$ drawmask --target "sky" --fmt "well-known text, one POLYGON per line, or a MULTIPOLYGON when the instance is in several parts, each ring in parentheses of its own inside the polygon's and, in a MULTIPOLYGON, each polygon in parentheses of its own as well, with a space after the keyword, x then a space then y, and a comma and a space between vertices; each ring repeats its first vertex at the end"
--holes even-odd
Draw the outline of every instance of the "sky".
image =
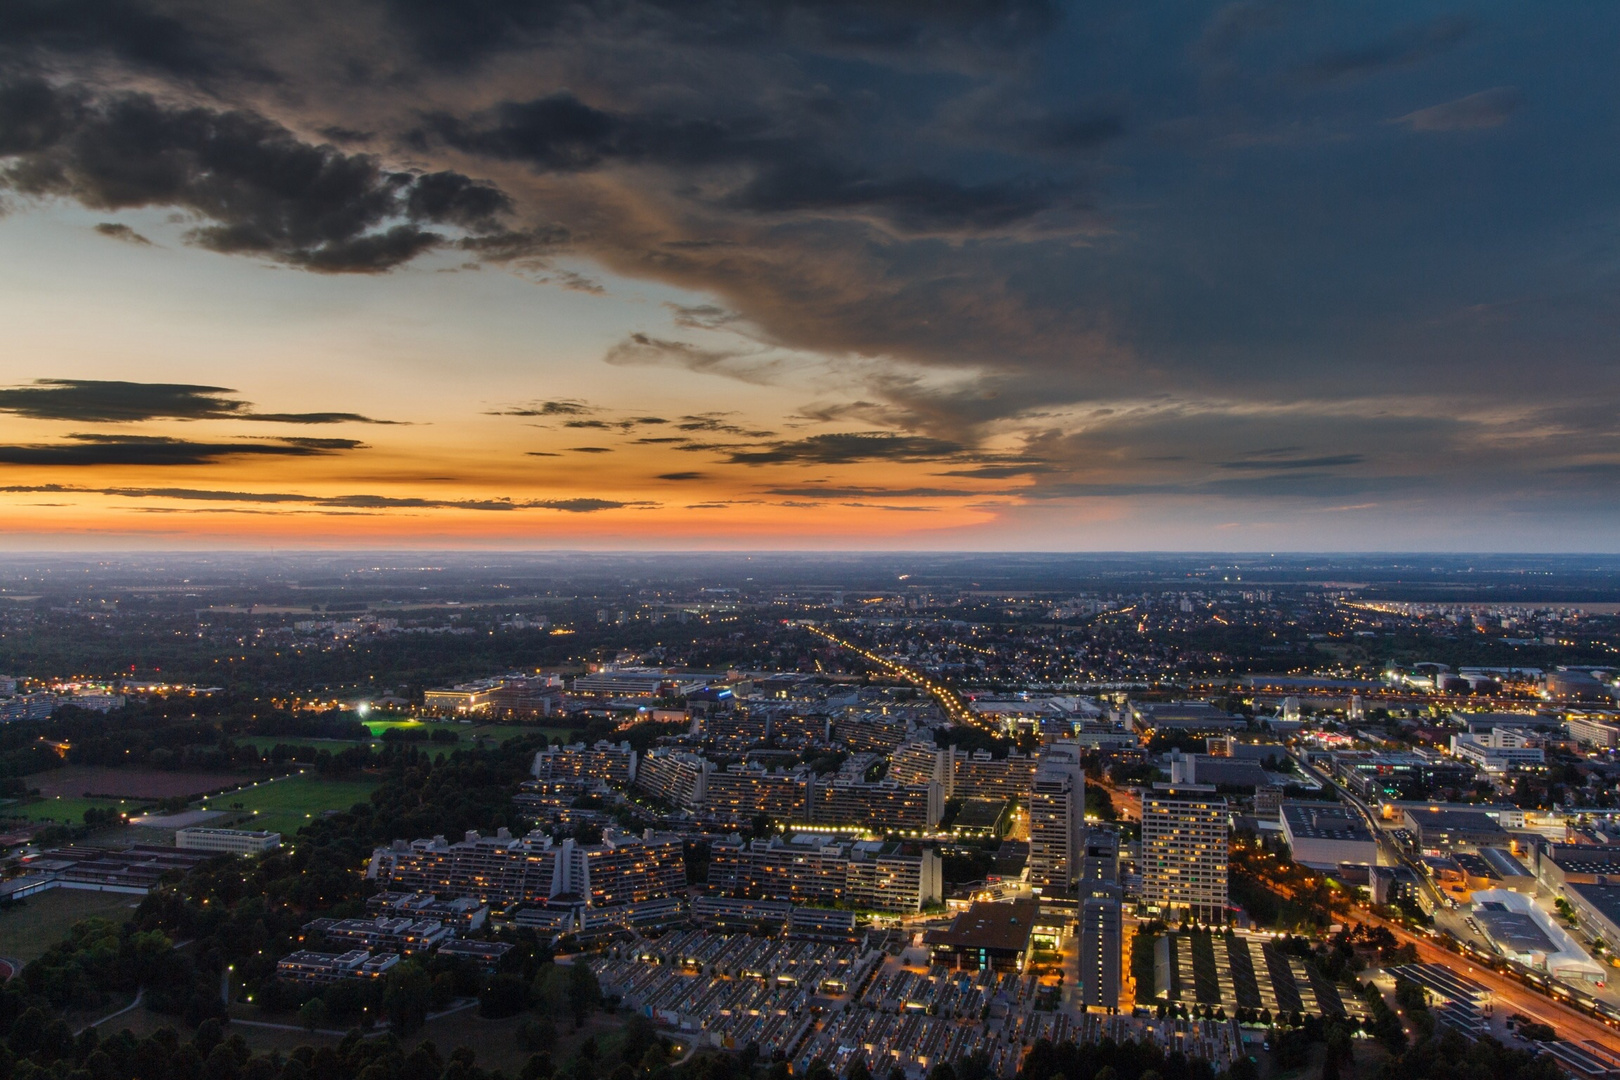
POLYGON ((1605 4, 880 0, 0 0, 0 546, 19 549, 399 547, 757 549, 1620 551, 1620 64, 1620 10, 1605 4))

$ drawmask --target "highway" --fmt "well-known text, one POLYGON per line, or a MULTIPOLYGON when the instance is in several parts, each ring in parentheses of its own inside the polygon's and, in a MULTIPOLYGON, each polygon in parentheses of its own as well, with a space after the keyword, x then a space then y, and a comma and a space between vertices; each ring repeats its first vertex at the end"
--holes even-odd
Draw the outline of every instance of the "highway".
POLYGON ((801 624, 803 628, 837 646, 851 652, 882 669, 886 673, 927 691, 938 703, 950 720, 955 723, 976 725, 999 734, 975 716, 955 691, 924 673, 872 652, 850 641, 840 638, 818 626, 801 624))

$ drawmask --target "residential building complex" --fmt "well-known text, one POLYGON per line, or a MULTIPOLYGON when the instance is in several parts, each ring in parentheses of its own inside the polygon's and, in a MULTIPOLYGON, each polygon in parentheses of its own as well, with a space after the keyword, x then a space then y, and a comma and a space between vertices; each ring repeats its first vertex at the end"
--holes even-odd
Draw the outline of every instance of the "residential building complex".
POLYGON ((1210 922, 1224 921, 1228 906, 1228 842, 1230 823, 1227 801, 1211 786, 1155 784, 1153 791, 1142 798, 1142 856, 1143 900, 1151 907, 1168 914, 1190 910, 1197 919, 1210 922))

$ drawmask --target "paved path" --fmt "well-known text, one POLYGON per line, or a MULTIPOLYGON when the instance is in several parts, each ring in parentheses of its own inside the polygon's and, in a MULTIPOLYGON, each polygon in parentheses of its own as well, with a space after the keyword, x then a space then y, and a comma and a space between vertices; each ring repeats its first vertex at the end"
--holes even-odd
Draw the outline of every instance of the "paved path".
POLYGON ((138 992, 131 1004, 120 1010, 92 1022, 79 1029, 75 1034, 80 1034, 84 1031, 98 1026, 107 1021, 132 1011, 141 1006, 144 996, 144 986, 138 992))

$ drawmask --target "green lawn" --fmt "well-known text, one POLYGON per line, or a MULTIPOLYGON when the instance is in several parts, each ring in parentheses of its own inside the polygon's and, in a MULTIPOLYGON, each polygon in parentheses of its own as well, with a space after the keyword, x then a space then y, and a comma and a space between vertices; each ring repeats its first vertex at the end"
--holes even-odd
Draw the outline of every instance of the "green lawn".
POLYGON ((391 729, 421 730, 430 734, 435 730, 448 730, 456 732, 464 744, 476 738, 492 738, 500 742, 518 737, 543 734, 549 739, 559 737, 566 739, 570 729, 508 723, 488 723, 464 724, 452 721, 394 720, 379 721, 367 721, 366 725, 374 735, 380 738, 384 731, 391 729))
POLYGON ((63 938, 74 923, 97 915, 118 923, 128 920, 143 896, 56 888, 28 898, 14 906, 0 911, 0 956, 25 961, 34 959, 63 938))
POLYGON ((241 826, 280 832, 289 839, 301 828, 327 810, 345 810, 355 803, 368 801, 370 794, 380 783, 379 778, 364 776, 330 780, 308 772, 267 781, 205 800, 203 808, 226 811, 239 809, 256 812, 250 821, 243 822, 241 826))
POLYGON ((369 740, 357 741, 302 737, 251 736, 237 738, 233 741, 252 745, 262 753, 267 753, 277 745, 284 745, 329 750, 335 754, 351 747, 380 745, 380 740, 374 738, 369 740))
POLYGON ((151 800, 105 798, 65 797, 39 798, 25 803, 15 803, 0 809, 0 815, 11 817, 21 817, 34 822, 48 822, 66 824, 83 824, 85 810, 92 808, 114 808, 129 813, 151 804, 151 800))

